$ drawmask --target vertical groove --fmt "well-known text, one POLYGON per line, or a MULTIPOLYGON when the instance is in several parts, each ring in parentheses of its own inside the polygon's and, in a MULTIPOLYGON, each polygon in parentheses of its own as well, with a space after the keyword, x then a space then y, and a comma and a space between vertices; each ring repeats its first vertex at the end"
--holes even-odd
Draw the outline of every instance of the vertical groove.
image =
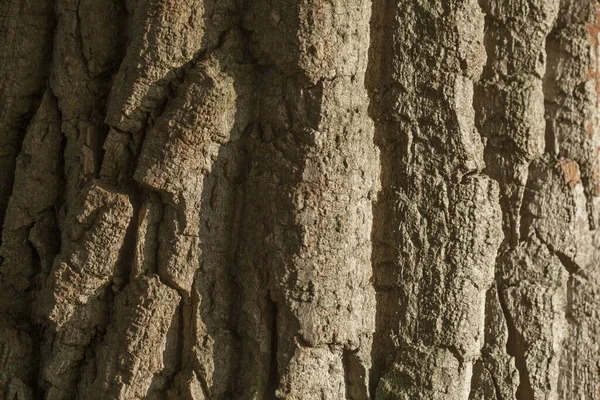
POLYGON ((394 346, 393 338, 399 334, 398 307, 404 306, 400 301, 400 292, 395 285, 383 286, 384 277, 397 276, 398 272, 395 267, 401 248, 399 231, 400 224, 394 212, 394 194, 397 185, 393 182, 397 172, 395 160, 400 160, 405 156, 408 143, 396 143, 388 125, 397 126, 399 125, 385 113, 385 93, 394 89, 390 71, 393 58, 391 50, 384 48, 393 36, 393 17, 397 11, 396 6, 389 0, 374 0, 372 5, 371 30, 371 42, 369 48, 369 63, 367 73, 367 84, 370 100, 369 113, 375 124, 375 142, 380 150, 380 175, 381 189, 373 206, 373 231, 372 236, 373 250, 372 255, 373 275, 371 279, 376 291, 376 322, 372 352, 372 367, 370 373, 370 385, 369 390, 372 398, 375 398, 375 392, 378 382, 393 362, 393 355, 390 351, 394 346))
POLYGON ((269 330, 271 338, 270 341, 270 357, 271 359, 269 367, 269 375, 267 385, 267 398, 271 399, 276 397, 276 393, 280 380, 277 356, 278 352, 278 340, 277 317, 277 306, 269 297, 268 302, 271 309, 268 314, 270 314, 271 324, 269 330))

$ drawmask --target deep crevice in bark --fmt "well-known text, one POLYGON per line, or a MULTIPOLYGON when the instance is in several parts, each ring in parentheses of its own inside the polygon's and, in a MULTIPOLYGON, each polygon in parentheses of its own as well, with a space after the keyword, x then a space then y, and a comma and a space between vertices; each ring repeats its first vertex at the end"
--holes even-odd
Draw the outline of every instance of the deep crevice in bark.
POLYGON ((497 400, 505 400, 502 395, 499 382, 495 375, 493 374, 491 370, 486 367, 488 366, 484 366, 490 375, 494 388, 494 392, 497 400))
POLYGON ((534 392, 530 382, 528 369, 525 358, 526 345, 517 328, 506 303, 503 292, 503 285, 501 280, 497 280, 498 293, 498 297, 508 329, 508 340, 506 344, 506 351, 510 356, 514 357, 516 367, 519 372, 520 380, 519 385, 516 392, 517 400, 529 400, 534 398, 534 392))
POLYGON ((269 294, 267 301, 267 320, 270 320, 269 334, 270 336, 270 358, 269 371, 267 383, 267 392, 266 394, 268 399, 276 399, 276 390, 278 389, 280 377, 278 365, 278 334, 279 336, 277 325, 277 304, 271 299, 269 294))
POLYGON ((380 179, 382 186, 372 206, 373 218, 371 239, 373 244, 371 257, 372 267, 371 281, 376 293, 376 317, 374 338, 371 352, 372 364, 369 374, 369 391, 371 398, 375 398, 377 387, 382 376, 386 373, 394 358, 391 353, 395 352, 392 336, 397 333, 392 316, 396 313, 393 300, 401 301, 397 286, 385 282, 394 282, 393 277, 384 277, 388 274, 396 275, 394 259, 399 256, 396 252, 397 232, 388 230, 396 222, 390 192, 395 189, 394 177, 397 173, 395 148, 399 145, 390 136, 392 119, 385 113, 384 95, 395 84, 387 74, 387 65, 392 54, 381 51, 383 44, 389 42, 391 18, 394 12, 394 5, 388 0, 373 0, 370 27, 369 62, 365 80, 369 95, 369 116, 375 123, 374 142, 380 151, 380 179))

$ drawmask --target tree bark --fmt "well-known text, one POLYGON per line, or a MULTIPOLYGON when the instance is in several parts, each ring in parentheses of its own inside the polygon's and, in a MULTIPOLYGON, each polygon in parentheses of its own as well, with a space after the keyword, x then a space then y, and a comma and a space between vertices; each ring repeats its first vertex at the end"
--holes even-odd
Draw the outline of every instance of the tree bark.
POLYGON ((3 0, 0 9, 0 400, 126 399, 209 400, 243 399, 338 400, 448 399, 453 400, 584 400, 600 399, 600 4, 595 0, 3 0))

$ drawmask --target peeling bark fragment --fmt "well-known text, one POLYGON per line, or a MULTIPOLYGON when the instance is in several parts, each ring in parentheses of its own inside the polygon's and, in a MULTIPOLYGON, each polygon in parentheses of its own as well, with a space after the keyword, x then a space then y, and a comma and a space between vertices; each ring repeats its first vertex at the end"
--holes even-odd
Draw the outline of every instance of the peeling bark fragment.
POLYGON ((232 29, 238 19, 237 11, 237 0, 188 0, 184 2, 162 1, 139 2, 131 0, 126 2, 130 17, 128 34, 131 38, 126 55, 114 79, 107 107, 106 123, 112 126, 104 147, 106 152, 101 174, 104 179, 121 184, 131 184, 132 173, 136 168, 135 160, 146 134, 145 129, 152 126, 163 111, 162 107, 178 86, 185 82, 187 73, 204 57, 214 49, 222 45, 223 34, 232 29))
POLYGON ((190 72, 185 86, 181 88, 181 95, 168 105, 166 110, 151 130, 143 147, 135 177, 140 182, 156 190, 166 193, 173 204, 184 203, 186 199, 182 196, 183 192, 194 192, 197 175, 210 172, 211 162, 216 156, 220 145, 231 139, 239 139, 240 131, 232 132, 235 119, 235 108, 236 94, 232 77, 222 73, 218 60, 212 59, 190 72))
POLYGON ((115 191, 99 182, 92 182, 82 193, 74 212, 67 217, 66 225, 68 229, 63 234, 63 242, 60 254, 55 261, 48 279, 38 298, 36 314, 41 321, 48 325, 45 340, 46 353, 43 361, 42 379, 49 385, 47 395, 49 399, 57 399, 70 398, 73 394, 75 381, 78 375, 78 367, 90 342, 105 319, 106 310, 103 298, 111 280, 133 211, 127 195, 115 191))
POLYGON ((64 233, 61 253, 55 262, 44 290, 54 299, 50 303, 40 304, 40 308, 49 310, 48 317, 58 329, 69 320, 78 305, 85 305, 87 299, 94 295, 111 280, 113 269, 119 257, 119 249, 123 242, 125 231, 132 216, 132 208, 126 195, 115 191, 99 182, 94 182, 83 192, 77 212, 69 216, 70 228, 64 233))
POLYGON ((201 46, 204 30, 202 20, 204 16, 204 3, 198 0, 173 1, 151 0, 153 1, 128 1, 128 10, 131 16, 129 34, 132 39, 127 49, 126 55, 114 80, 108 103, 106 121, 110 126, 126 132, 140 131, 145 127, 148 114, 167 98, 169 82, 176 78, 176 70, 192 59, 201 46))
MULTIPOLYGON (((179 96, 169 103, 164 112, 150 131, 142 149, 135 175, 137 181, 161 193, 169 204, 165 209, 165 222, 161 227, 161 251, 159 256, 158 273, 165 280, 189 295, 198 264, 200 217, 198 210, 202 207, 203 190, 208 191, 207 178, 226 143, 239 141, 242 133, 249 122, 247 114, 237 113, 238 105, 242 111, 251 98, 247 90, 252 81, 244 80, 244 74, 250 71, 245 67, 221 58, 219 53, 200 64, 188 74, 188 79, 180 89, 179 96), (225 65, 235 70, 224 73, 225 65)), ((239 31, 229 37, 228 49, 240 45, 239 31)))
MULTIPOLYGON (((107 330, 103 343, 97 351, 95 356, 96 372, 94 382, 84 382, 80 389, 81 399, 95 399, 101 391, 104 397, 114 399, 146 398, 151 390, 161 390, 156 380, 160 373, 165 373, 164 369, 169 366, 169 359, 177 356, 167 352, 172 343, 167 343, 168 339, 178 339, 168 336, 169 331, 178 317, 177 311, 180 299, 176 291, 163 284, 156 275, 140 277, 129 284, 125 290, 115 300, 115 315, 107 330)), ((170 373, 166 373, 166 379, 170 373)))

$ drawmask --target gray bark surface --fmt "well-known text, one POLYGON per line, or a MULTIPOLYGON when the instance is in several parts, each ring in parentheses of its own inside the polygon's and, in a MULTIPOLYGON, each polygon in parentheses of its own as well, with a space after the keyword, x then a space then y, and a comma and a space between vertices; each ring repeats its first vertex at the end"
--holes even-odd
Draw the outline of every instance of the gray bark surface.
POLYGON ((600 2, 585 0, 3 0, 0 9, 0 400, 136 399, 159 400, 365 400, 442 399, 457 400, 600 400, 600 2))

